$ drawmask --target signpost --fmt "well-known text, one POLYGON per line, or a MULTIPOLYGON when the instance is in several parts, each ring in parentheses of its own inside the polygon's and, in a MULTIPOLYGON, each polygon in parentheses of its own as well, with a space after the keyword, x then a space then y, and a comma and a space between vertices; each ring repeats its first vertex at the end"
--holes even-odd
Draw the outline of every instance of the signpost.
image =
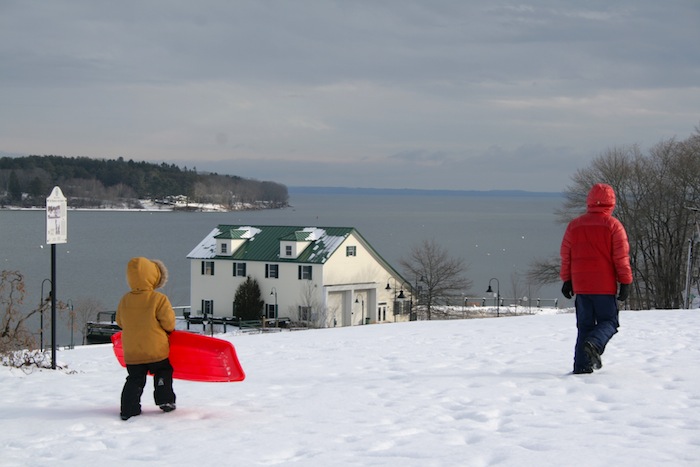
POLYGON ((52 365, 52 369, 56 369, 56 260, 56 244, 61 243, 67 243, 67 201, 60 188, 57 185, 46 200, 46 243, 51 245, 51 335, 52 349, 51 353, 52 365))

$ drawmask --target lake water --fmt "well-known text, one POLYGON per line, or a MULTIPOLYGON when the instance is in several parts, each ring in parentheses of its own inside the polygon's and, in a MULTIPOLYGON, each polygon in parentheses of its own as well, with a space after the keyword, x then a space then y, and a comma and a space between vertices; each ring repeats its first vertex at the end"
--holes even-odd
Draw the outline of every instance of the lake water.
MULTIPOLYGON (((171 273, 165 290, 174 306, 189 305, 189 262, 185 256, 218 224, 244 224, 355 227, 383 258, 400 271, 399 260, 408 256, 410 250, 424 239, 433 238, 454 257, 463 258, 468 266, 466 275, 473 283, 472 290, 465 291, 465 296, 482 297, 492 278, 498 278, 502 297, 513 296, 512 277, 520 277, 521 284, 517 294, 546 299, 560 298, 559 283, 539 288, 529 287, 524 275, 533 260, 557 255, 565 226, 557 223, 554 212, 564 201, 559 197, 538 197, 395 194, 297 194, 291 193, 290 198, 291 207, 287 209, 225 213, 212 213, 92 211, 68 211, 68 243, 56 245, 56 290, 58 300, 76 303, 87 298, 99 299, 105 310, 115 310, 120 297, 128 290, 125 278, 125 265, 132 256, 144 256, 163 260, 171 273)), ((18 270, 25 275, 27 290, 25 310, 39 305, 42 281, 51 277, 51 248, 46 244, 45 211, 10 211, 2 210, 0 214, 0 269, 18 270)), ((61 346, 68 343, 68 325, 63 323, 58 326, 58 342, 61 346)), ((44 287, 44 296, 50 287, 48 280, 44 287)))

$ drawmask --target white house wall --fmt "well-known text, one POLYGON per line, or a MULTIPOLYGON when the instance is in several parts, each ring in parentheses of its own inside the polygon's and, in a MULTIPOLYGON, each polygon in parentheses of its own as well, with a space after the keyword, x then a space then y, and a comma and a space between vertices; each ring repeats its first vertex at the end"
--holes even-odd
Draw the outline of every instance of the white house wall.
MULTIPOLYGON (((313 294, 312 300, 320 304, 323 300, 321 283, 322 275, 320 265, 312 265, 312 280, 298 280, 298 263, 267 263, 246 261, 246 274, 257 281, 261 292, 261 298, 266 304, 275 305, 275 297, 273 287, 277 294, 278 317, 287 317, 298 321, 298 307, 308 305, 304 295, 308 288, 313 294), (265 264, 277 264, 279 268, 279 278, 265 278, 265 264)), ((192 310, 195 315, 202 315, 201 304, 202 300, 214 300, 214 316, 233 316, 233 304, 238 287, 245 281, 246 277, 233 276, 233 261, 220 259, 204 260, 191 260, 191 300, 192 310), (201 274, 201 261, 214 261, 214 276, 201 274)))
MULTIPOLYGON (((405 315, 394 315, 393 310, 394 299, 401 288, 401 282, 360 237, 350 233, 325 263, 312 265, 312 280, 298 280, 298 262, 267 262, 246 261, 246 274, 257 281, 265 304, 274 305, 276 292, 278 317, 299 320, 298 310, 300 306, 311 306, 317 326, 348 326, 364 324, 368 318, 371 323, 377 322, 377 313, 380 308, 387 310, 385 318, 378 322, 404 321, 409 317, 405 315), (265 278, 265 264, 278 264, 279 278, 265 278), (356 256, 346 256, 346 246, 355 246, 356 256), (388 282, 391 289, 385 289, 388 282), (364 300, 364 313, 361 307, 364 300)), ((212 300, 214 316, 233 316, 233 304, 237 288, 245 281, 246 277, 234 276, 232 270, 234 261, 230 259, 198 259, 190 260, 191 272, 191 303, 193 315, 202 315, 201 300, 212 300), (214 261, 214 276, 201 274, 202 261, 214 261)), ((197 249, 192 254, 200 254, 197 249)))
MULTIPOLYGON (((388 307, 385 321, 394 321, 393 308, 393 300, 396 293, 394 289, 396 281, 391 271, 385 267, 379 260, 357 236, 350 234, 324 265, 324 284, 330 286, 343 284, 348 285, 353 285, 355 295, 352 299, 352 304, 354 308, 360 305, 353 303, 358 297, 365 300, 365 317, 369 317, 371 322, 376 322, 378 309, 381 304, 388 307), (346 256, 346 250, 347 246, 355 246, 356 256, 346 256), (390 284, 391 290, 386 290, 386 283, 390 284)), ((352 325, 360 324, 362 318, 357 310, 353 310, 352 325)), ((399 317, 402 321, 404 317, 399 317)))

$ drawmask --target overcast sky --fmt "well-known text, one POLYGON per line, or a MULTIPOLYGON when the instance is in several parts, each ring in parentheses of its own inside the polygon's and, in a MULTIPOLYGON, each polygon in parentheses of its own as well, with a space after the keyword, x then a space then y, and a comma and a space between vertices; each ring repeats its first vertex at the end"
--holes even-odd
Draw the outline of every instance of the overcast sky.
POLYGON ((0 0, 0 155, 54 155, 147 160, 299 186, 336 186, 393 188, 560 191, 569 183, 572 173, 608 149, 637 143, 644 150, 667 138, 687 139, 700 124, 700 0, 543 1, 459 0, 334 1, 202 0, 114 1, 84 0, 0 0))

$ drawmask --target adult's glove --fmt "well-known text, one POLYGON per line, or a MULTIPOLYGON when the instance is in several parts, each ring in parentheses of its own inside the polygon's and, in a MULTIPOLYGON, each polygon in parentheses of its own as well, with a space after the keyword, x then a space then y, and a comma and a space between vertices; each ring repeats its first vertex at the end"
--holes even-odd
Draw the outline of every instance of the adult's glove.
POLYGON ((620 284, 619 291, 617 298, 618 301, 624 301, 628 298, 629 294, 630 284, 620 284))
POLYGON ((571 280, 569 280, 564 282, 561 290, 563 295, 568 299, 572 298, 574 294, 571 280))

